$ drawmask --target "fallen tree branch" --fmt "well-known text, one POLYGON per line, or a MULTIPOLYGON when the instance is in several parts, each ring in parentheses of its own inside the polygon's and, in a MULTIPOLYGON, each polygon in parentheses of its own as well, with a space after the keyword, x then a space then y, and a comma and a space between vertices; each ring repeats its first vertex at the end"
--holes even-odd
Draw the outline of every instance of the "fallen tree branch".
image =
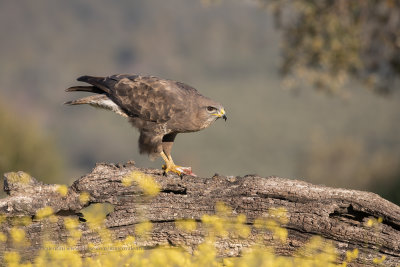
MULTIPOLYGON (((385 259, 384 266, 396 266, 400 264, 400 207, 372 193, 313 185, 305 182, 275 177, 260 177, 252 174, 242 177, 228 177, 216 175, 210 178, 169 176, 165 177, 160 170, 136 168, 132 162, 124 165, 102 164, 96 165, 92 172, 75 181, 64 196, 59 191, 60 186, 43 184, 23 172, 4 174, 4 188, 9 196, 0 200, 0 212, 6 218, 0 226, 0 231, 7 234, 15 224, 14 219, 29 216, 32 222, 24 227, 30 246, 21 252, 22 259, 32 260, 42 247, 41 239, 45 231, 50 231, 53 239, 58 242, 65 242, 69 235, 62 223, 34 218, 38 211, 49 206, 57 218, 81 217, 81 209, 93 203, 109 203, 114 205, 114 211, 107 216, 105 224, 115 238, 123 238, 129 235, 135 235, 135 225, 145 220, 152 222, 153 229, 148 238, 136 240, 138 246, 150 248, 162 245, 182 246, 191 252, 204 240, 205 232, 202 227, 202 217, 207 214, 215 214, 216 203, 222 202, 231 207, 233 215, 246 214, 246 225, 251 226, 251 234, 246 238, 220 238, 215 243, 220 257, 240 256, 244 249, 254 244, 257 240, 257 230, 254 226, 255 219, 270 216, 269 212, 271 208, 285 207, 289 220, 283 227, 288 230, 287 242, 282 243, 277 241, 270 232, 264 232, 261 242, 268 245, 274 245, 277 254, 290 256, 307 242, 313 235, 319 235, 334 244, 341 260, 345 259, 345 252, 356 248, 360 249, 358 258, 352 263, 356 266, 374 266, 373 258, 385 259), (142 188, 135 183, 129 186, 123 183, 123 179, 133 171, 138 171, 151 175, 160 186, 160 193, 153 197, 146 196, 142 188), (184 232, 177 228, 174 222, 179 219, 194 219, 199 226, 195 231, 184 232), (84 192, 88 193, 88 202, 82 201, 81 196, 84 192), (372 225, 379 218, 379 223, 372 225)), ((83 221, 79 227, 83 234, 79 243, 100 242, 83 221)), ((9 240, 0 244, 1 251, 8 251, 13 244, 9 240)), ((83 245, 78 248, 83 256, 92 255, 83 245)))

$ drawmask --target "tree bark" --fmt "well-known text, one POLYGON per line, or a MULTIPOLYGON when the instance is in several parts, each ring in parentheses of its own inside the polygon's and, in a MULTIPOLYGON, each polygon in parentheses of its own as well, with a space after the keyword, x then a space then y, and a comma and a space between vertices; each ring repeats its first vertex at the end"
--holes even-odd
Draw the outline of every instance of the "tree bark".
MULTIPOLYGON (((355 266, 374 266, 373 259, 385 256, 384 266, 398 266, 400 262, 400 207, 373 193, 314 185, 301 181, 275 177, 260 177, 256 175, 247 175, 243 177, 223 176, 217 174, 210 178, 205 178, 189 176, 179 177, 175 175, 163 176, 161 170, 135 168, 133 161, 123 165, 105 164, 97 164, 93 171, 77 180, 68 189, 67 195, 63 196, 57 190, 58 186, 45 184, 21 172, 4 174, 4 189, 9 196, 0 200, 0 211, 6 218, 0 226, 0 231, 8 235, 10 230, 15 224, 15 218, 28 215, 32 221, 29 225, 21 227, 26 230, 26 237, 30 242, 30 246, 20 252, 23 259, 32 260, 42 247, 41 240, 46 231, 50 231, 54 241, 63 242, 67 239, 68 233, 60 221, 39 220, 34 217, 37 211, 45 207, 51 207, 57 218, 79 217, 81 209, 93 203, 111 203, 115 209, 106 218, 105 225, 112 233, 114 238, 121 239, 129 235, 135 235, 135 225, 145 220, 152 222, 154 228, 147 239, 136 238, 137 245, 150 249, 159 245, 181 246, 191 252, 204 240, 205 233, 201 216, 208 214, 215 214, 216 203, 222 202, 231 207, 233 215, 246 214, 246 225, 251 226, 251 234, 246 238, 220 238, 215 242, 220 257, 240 256, 244 249, 258 241, 259 230, 254 227, 255 219, 263 217, 268 218, 270 208, 284 207, 287 211, 288 221, 283 227, 288 230, 287 242, 282 243, 277 241, 271 232, 266 231, 262 233, 262 242, 269 245, 274 244, 276 254, 291 256, 313 236, 318 235, 333 243, 339 256, 338 261, 344 260, 346 251, 359 248, 358 258, 351 264, 355 266), (127 187, 121 180, 133 171, 139 171, 152 176, 160 186, 160 193, 153 197, 145 196, 142 189, 135 183, 127 187), (179 219, 194 219, 199 227, 190 233, 177 228, 174 222, 179 219), (89 202, 82 204, 79 195, 84 192, 89 193, 89 202), (382 222, 368 227, 368 220, 382 218, 382 222)), ((81 222, 79 227, 83 234, 79 243, 100 242, 90 230, 85 222, 81 222)), ((10 237, 6 242, 0 243, 0 251, 8 251, 13 247, 10 237)), ((92 254, 83 245, 78 248, 84 257, 92 254)))

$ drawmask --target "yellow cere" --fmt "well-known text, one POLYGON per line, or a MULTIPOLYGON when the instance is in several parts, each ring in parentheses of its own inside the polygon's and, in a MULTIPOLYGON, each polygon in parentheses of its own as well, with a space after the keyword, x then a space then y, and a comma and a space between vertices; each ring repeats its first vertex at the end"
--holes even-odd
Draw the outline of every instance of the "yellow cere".
POLYGON ((133 171, 122 179, 122 184, 125 186, 131 186, 134 181, 143 191, 145 195, 152 196, 156 196, 160 191, 160 187, 158 183, 156 182, 152 176, 148 175, 138 171, 133 171))
POLYGON ((219 113, 214 113, 210 115, 212 115, 216 116, 221 117, 225 114, 225 110, 222 108, 219 113))

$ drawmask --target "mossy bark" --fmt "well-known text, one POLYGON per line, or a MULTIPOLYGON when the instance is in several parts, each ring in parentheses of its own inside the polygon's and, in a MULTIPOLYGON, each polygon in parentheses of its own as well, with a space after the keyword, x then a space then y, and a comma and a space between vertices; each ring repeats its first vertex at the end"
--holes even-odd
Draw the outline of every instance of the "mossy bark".
MULTIPOLYGON (((305 182, 275 177, 261 177, 254 175, 239 177, 215 175, 211 178, 193 177, 164 176, 160 170, 136 168, 133 163, 122 164, 97 164, 93 171, 77 180, 69 187, 66 195, 62 195, 57 185, 44 184, 21 172, 4 174, 4 187, 9 196, 0 200, 0 211, 5 218, 0 226, 0 231, 7 234, 16 223, 16 218, 29 217, 32 223, 22 227, 31 245, 20 251, 23 259, 31 260, 42 248, 43 235, 51 236, 52 240, 61 243, 66 241, 69 234, 61 220, 67 217, 80 218, 81 222, 78 228, 83 232, 77 248, 84 257, 92 254, 83 246, 89 242, 99 243, 100 239, 90 230, 81 213, 81 209, 93 203, 111 203, 115 210, 106 216, 105 224, 115 239, 122 239, 129 235, 135 236, 135 225, 146 220, 152 223, 153 229, 147 238, 136 238, 136 244, 147 249, 161 245, 181 246, 191 252, 203 241, 206 233, 202 220, 202 215, 215 214, 215 204, 222 202, 231 207, 233 215, 246 214, 246 225, 251 227, 251 234, 246 238, 234 237, 218 238, 215 243, 220 257, 240 256, 244 249, 258 242, 274 246, 277 254, 291 256, 314 235, 318 235, 333 243, 342 261, 347 251, 358 248, 359 252, 358 258, 353 262, 354 266, 374 266, 373 259, 385 256, 384 266, 396 266, 400 264, 400 207, 373 193, 314 185, 305 182), (269 209, 281 207, 287 209, 288 223, 282 226, 288 230, 287 242, 282 243, 275 239, 271 232, 265 231, 259 240, 260 232, 254 226, 255 219, 270 216, 269 209), (137 183, 127 186, 122 180, 133 171, 139 171, 152 176, 160 187, 160 193, 153 197, 146 195, 137 183), (194 219, 198 226, 194 231, 186 232, 177 228, 175 222, 180 219, 194 219), (35 217, 37 211, 45 207, 51 207, 57 220, 39 219, 35 217), (86 191, 89 195, 89 200, 85 204, 80 196, 86 191), (376 221, 379 217, 383 221, 373 226, 367 224, 369 220, 376 221)), ((14 246, 10 237, 6 242, 0 243, 0 251, 11 250, 14 246)))

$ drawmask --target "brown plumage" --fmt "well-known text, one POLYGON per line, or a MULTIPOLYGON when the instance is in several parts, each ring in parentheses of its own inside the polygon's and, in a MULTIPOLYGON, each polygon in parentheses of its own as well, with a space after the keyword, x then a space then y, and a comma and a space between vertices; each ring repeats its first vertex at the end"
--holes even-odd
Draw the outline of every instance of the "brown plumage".
POLYGON ((192 174, 190 169, 175 165, 170 154, 175 137, 179 133, 198 131, 207 127, 218 118, 226 118, 224 109, 221 104, 201 95, 197 90, 183 83, 151 76, 127 75, 114 75, 105 77, 82 76, 77 80, 91 84, 91 86, 77 86, 69 88, 65 91, 83 91, 97 94, 64 103, 69 105, 88 104, 95 107, 111 110, 124 117, 128 117, 131 124, 140 131, 139 144, 140 153, 146 153, 153 157, 161 155, 166 163, 164 169, 166 173, 170 171, 180 174, 185 173, 192 174))

